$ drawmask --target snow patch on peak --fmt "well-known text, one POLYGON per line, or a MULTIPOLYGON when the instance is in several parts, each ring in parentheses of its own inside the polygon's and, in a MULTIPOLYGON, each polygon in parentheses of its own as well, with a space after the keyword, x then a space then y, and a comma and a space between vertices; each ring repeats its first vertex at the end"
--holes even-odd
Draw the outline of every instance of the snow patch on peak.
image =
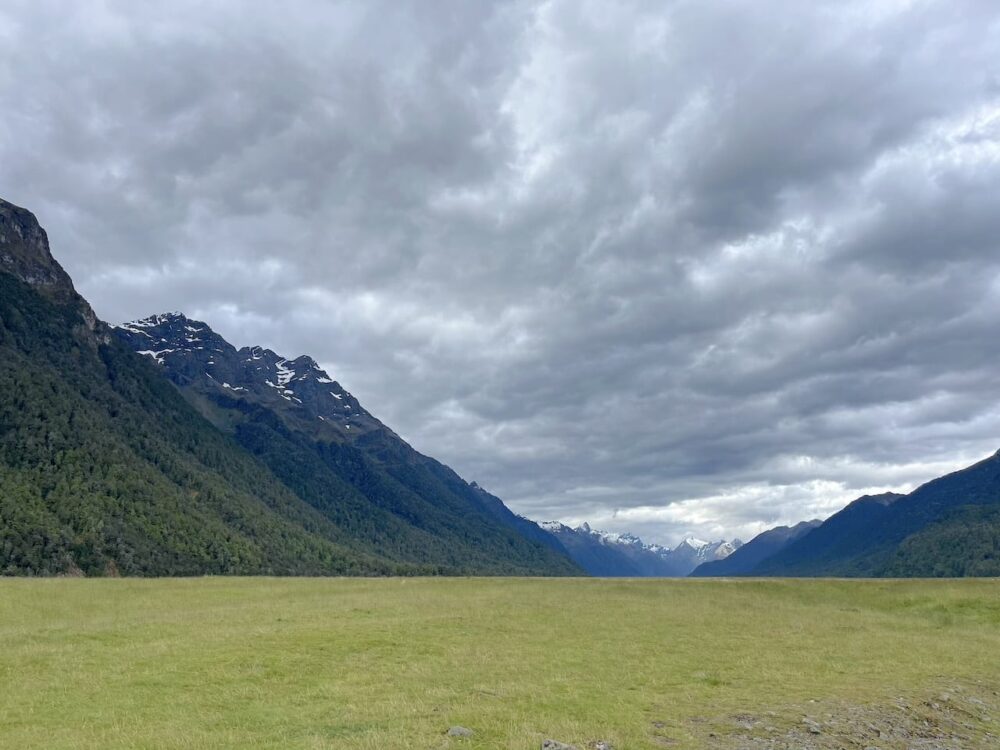
POLYGON ((143 318, 119 324, 115 328, 137 334, 150 335, 145 329, 154 328, 160 326, 168 326, 181 325, 185 331, 192 333, 203 333, 210 330, 206 324, 188 318, 181 311, 170 311, 172 312, 159 313, 143 318))
POLYGON ((681 543, 681 545, 686 545, 696 550, 702 549, 710 545, 712 543, 693 537, 686 537, 681 543))
POLYGON ((295 376, 295 370, 287 366, 289 364, 288 360, 282 359, 275 363, 277 371, 277 376, 278 384, 283 387, 287 385, 295 376))
POLYGON ((142 329, 147 326, 143 326, 141 322, 137 321, 135 322, 123 323, 116 326, 115 327, 120 330, 124 330, 138 335, 142 335, 152 339, 152 336, 146 331, 142 329))
POLYGON ((164 365, 164 358, 166 355, 175 351, 175 349, 165 349, 160 351, 148 350, 137 351, 138 354, 152 357, 159 365, 164 365))

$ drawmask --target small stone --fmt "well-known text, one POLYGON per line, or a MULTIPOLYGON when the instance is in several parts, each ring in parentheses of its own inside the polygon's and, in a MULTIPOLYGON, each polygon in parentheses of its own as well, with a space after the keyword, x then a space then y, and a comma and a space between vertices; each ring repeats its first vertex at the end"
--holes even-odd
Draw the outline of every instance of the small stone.
POLYGON ((821 734, 821 730, 820 726, 816 721, 809 718, 804 718, 803 723, 805 724, 808 731, 813 734, 821 734))
POLYGON ((606 741, 602 740, 597 740, 588 746, 593 750, 613 750, 612 745, 606 741))
POLYGON ((542 750, 578 750, 575 746, 567 744, 551 739, 545 739, 541 746, 542 750))
POLYGON ((453 726, 447 730, 447 736, 458 737, 470 737, 474 735, 473 730, 460 726, 453 726))

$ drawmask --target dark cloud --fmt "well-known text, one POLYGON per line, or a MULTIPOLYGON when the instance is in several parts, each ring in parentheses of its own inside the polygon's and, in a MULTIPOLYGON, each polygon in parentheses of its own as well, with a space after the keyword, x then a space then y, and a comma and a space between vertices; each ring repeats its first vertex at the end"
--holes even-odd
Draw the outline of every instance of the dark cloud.
POLYGON ((781 3, 695 2, 301 3, 265 14, 238 3, 14 2, 0 10, 0 192, 39 214, 63 263, 102 316, 115 322, 173 308, 208 321, 236 344, 262 343, 290 355, 309 352, 414 445, 489 487, 530 517, 588 521, 671 543, 683 534, 747 536, 767 525, 826 514, 864 491, 905 488, 993 451, 1000 440, 997 322, 1000 308, 1000 13, 992 2, 781 3))

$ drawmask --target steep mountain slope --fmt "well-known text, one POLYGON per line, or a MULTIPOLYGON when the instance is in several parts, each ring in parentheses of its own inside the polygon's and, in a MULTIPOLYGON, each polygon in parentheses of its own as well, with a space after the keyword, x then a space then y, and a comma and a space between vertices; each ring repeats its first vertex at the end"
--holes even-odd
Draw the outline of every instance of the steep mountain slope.
POLYGON ((0 572, 39 574, 78 572, 146 575, 211 573, 391 573, 402 569, 350 547, 339 530, 274 480, 267 472, 194 413, 152 367, 112 340, 49 254, 44 234, 29 213, 0 203, 4 223, 0 232, 5 262, 0 285, 0 572), (14 237, 30 238, 39 257, 31 256, 32 247, 13 247, 14 237))
MULTIPOLYGON (((567 573, 578 569, 550 545, 530 540, 496 519, 497 509, 438 506, 421 516, 422 526, 391 510, 378 510, 349 483, 320 471, 314 474, 295 464, 308 454, 293 450, 299 437, 264 407, 242 401, 248 440, 287 439, 290 448, 272 462, 302 481, 289 482, 256 456, 282 453, 282 443, 259 445, 251 452, 207 421, 163 375, 162 368, 127 348, 96 317, 50 254, 45 234, 31 213, 0 200, 0 574, 51 574, 64 573, 149 575, 223 573, 264 574, 567 573)), ((367 463, 347 451, 337 455, 361 482, 388 483, 390 478, 366 476, 367 463)), ((410 499, 401 484, 388 504, 410 499)))
POLYGON ((631 559, 618 545, 611 544, 599 535, 590 533, 589 528, 574 529, 557 522, 542 522, 541 526, 555 537, 568 552, 571 558, 589 575, 604 577, 641 577, 645 575, 638 564, 631 559))
POLYGON ((1000 576, 1000 504, 964 507, 945 516, 945 518, 906 538, 896 550, 881 572, 886 576, 899 577, 933 577, 1000 576))
POLYGON ((84 319, 89 321, 92 329, 96 318, 89 306, 76 292, 69 276, 51 254, 46 233, 29 211, 0 199, 0 271, 11 275, 51 300, 71 305, 84 319))
POLYGON ((781 526, 773 528, 761 533, 726 557, 701 564, 689 575, 693 577, 740 576, 749 574, 757 565, 821 524, 820 520, 802 521, 793 527, 781 526))
POLYGON ((876 526, 888 513, 890 506, 904 496, 893 493, 886 493, 879 495, 861 497, 851 503, 817 527, 809 531, 771 556, 763 560, 750 571, 750 575, 814 575, 845 574, 841 563, 864 553, 868 549, 867 530, 876 526))
POLYGON ((569 552, 570 556, 589 574, 604 577, 682 577, 687 575, 698 565, 709 560, 722 559, 740 548, 741 541, 711 543, 693 539, 684 539, 674 550, 657 544, 647 545, 636 535, 595 531, 586 523, 574 528, 555 522, 543 522, 542 526, 556 537, 569 552))
POLYGON ((996 559, 1000 551, 995 544, 1000 532, 996 524, 1000 517, 1000 457, 998 453, 972 466, 926 483, 906 496, 890 495, 861 498, 800 539, 761 563, 751 573, 755 575, 831 575, 854 576, 912 575, 981 575, 996 568, 996 559))
POLYGON ((155 361, 198 410, 271 469, 279 479, 350 534, 363 539, 381 555, 397 560, 449 566, 457 570, 471 563, 481 567, 497 560, 524 565, 529 570, 569 573, 579 572, 556 540, 533 523, 512 513, 498 498, 465 481, 446 466, 417 452, 366 410, 308 356, 290 360, 262 347, 235 348, 203 322, 191 320, 179 313, 167 313, 122 325, 115 332, 124 343, 155 361))

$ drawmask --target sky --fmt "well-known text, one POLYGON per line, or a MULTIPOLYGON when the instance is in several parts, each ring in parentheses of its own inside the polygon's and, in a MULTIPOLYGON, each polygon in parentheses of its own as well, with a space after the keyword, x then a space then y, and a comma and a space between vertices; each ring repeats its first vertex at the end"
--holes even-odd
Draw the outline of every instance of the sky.
POLYGON ((225 0, 171 3, 4 0, 0 19, 0 197, 33 210, 48 231, 53 250, 102 319, 119 322, 174 309, 206 322, 237 346, 261 344, 289 357, 308 354, 413 446, 483 485, 527 517, 639 533, 646 541, 674 544, 684 536, 746 538, 773 525, 826 516, 862 493, 908 489, 995 452, 1000 442, 1000 8, 994 0, 785 3, 772 1, 292 2, 268 7, 225 0))

